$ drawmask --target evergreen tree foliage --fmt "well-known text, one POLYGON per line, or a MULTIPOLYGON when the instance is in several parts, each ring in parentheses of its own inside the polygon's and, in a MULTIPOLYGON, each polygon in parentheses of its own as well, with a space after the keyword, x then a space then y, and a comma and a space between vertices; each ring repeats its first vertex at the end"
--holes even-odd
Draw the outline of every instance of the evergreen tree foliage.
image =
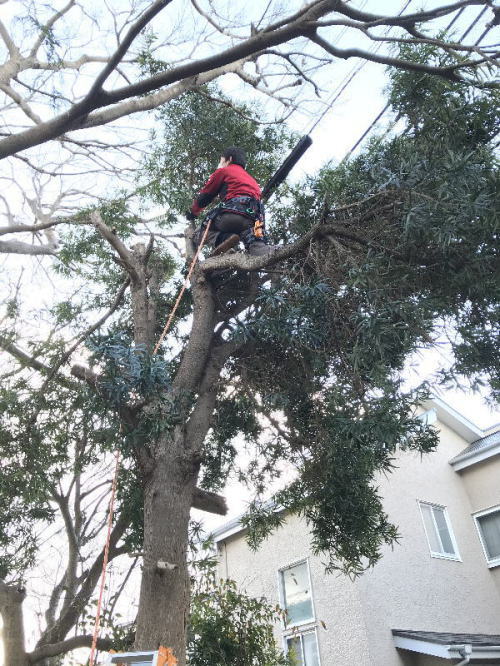
POLYGON ((279 165, 287 149, 292 145, 294 137, 284 126, 259 122, 259 109, 253 104, 237 104, 221 91, 215 83, 178 97, 158 112, 161 131, 156 131, 153 137, 154 149, 146 163, 147 184, 145 190, 157 203, 167 205, 171 212, 166 217, 172 223, 176 221, 176 213, 181 214, 188 210, 195 195, 210 173, 214 171, 225 148, 236 145, 243 149, 247 156, 247 168, 262 186, 279 165))

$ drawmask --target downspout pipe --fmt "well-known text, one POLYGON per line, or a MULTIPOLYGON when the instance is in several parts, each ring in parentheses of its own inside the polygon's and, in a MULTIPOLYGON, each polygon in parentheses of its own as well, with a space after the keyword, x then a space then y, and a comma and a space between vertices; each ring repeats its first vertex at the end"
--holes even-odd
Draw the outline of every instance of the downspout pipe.
POLYGON ((457 645, 460 656, 464 658, 459 662, 455 665, 458 666, 464 666, 468 664, 469 664, 471 658, 472 650, 472 646, 470 645, 464 645, 460 647, 459 648, 457 645))

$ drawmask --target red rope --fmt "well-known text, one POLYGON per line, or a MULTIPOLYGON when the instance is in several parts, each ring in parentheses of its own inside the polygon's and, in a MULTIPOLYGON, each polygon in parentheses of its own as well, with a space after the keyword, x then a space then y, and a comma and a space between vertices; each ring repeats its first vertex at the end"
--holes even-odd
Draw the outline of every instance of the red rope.
POLYGON ((109 505, 108 522, 107 536, 105 544, 102 570, 100 586, 93 637, 89 662, 89 666, 94 666, 96 649, 99 632, 101 610, 106 576, 106 571, 108 562, 110 541, 112 527, 114 506, 119 468, 120 456, 119 450, 115 452, 116 461, 115 466, 115 471, 112 484, 111 496, 109 505))
MULTIPOLYGON (((120 456, 119 450, 115 452, 116 461, 109 507, 107 536, 105 544, 102 570, 99 594, 90 656, 89 661, 89 666, 94 666, 95 661, 97 641, 99 636, 99 630, 103 596, 105 585, 107 567, 109 556, 109 549, 113 518, 114 506, 119 468, 120 456)), ((211 220, 209 220, 199 245, 191 263, 188 273, 169 316, 167 322, 153 351, 153 355, 156 354, 163 340, 169 329, 182 298, 194 269, 195 264, 204 245, 210 228, 211 220)))

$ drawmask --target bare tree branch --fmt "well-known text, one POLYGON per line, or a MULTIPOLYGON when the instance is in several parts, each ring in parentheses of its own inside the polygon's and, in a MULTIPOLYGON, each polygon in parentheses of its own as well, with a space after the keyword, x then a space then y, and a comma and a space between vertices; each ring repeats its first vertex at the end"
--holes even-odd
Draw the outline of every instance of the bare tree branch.
POLYGON ((10 57, 15 57, 19 55, 19 51, 13 40, 7 30, 3 22, 0 19, 0 34, 8 50, 10 57))
POLYGON ((29 255, 33 256, 38 255, 45 255, 56 256, 56 252, 53 247, 46 245, 35 245, 15 240, 11 240, 7 241, 0 241, 0 253, 17 254, 29 255))
POLYGON ((86 97, 87 99, 91 99, 96 95, 100 94, 104 83, 123 58, 128 50, 130 46, 142 29, 146 27, 158 13, 162 11, 172 0, 156 0, 142 15, 132 26, 123 40, 102 71, 97 77, 86 97))
MULTIPOLYGON (((325 0, 315 0, 299 11, 266 27, 258 32, 254 30, 249 37, 210 56, 172 67, 132 84, 109 91, 104 91, 102 86, 121 61, 137 34, 163 9, 169 4, 170 0, 156 0, 132 25, 105 67, 95 80, 87 94, 63 113, 47 121, 0 140, 0 158, 59 137, 67 132, 110 122, 118 117, 157 106, 166 101, 171 93, 169 89, 163 90, 151 99, 144 97, 162 88, 180 84, 177 93, 201 84, 200 75, 214 76, 214 70, 218 70, 218 75, 222 74, 237 61, 256 58, 262 52, 300 37, 308 39, 336 58, 358 57, 379 63, 440 76, 453 81, 462 81, 457 69, 416 63, 386 55, 379 55, 355 48, 340 49, 318 34, 319 20, 334 12, 355 21, 363 23, 365 28, 380 26, 398 26, 410 32, 418 22, 428 22, 446 15, 466 6, 487 4, 486 0, 467 0, 407 15, 389 16, 370 14, 354 9, 345 2, 325 0), (94 116, 93 111, 108 107, 94 116), (114 106, 125 102, 118 111, 114 106)), ((12 61, 5 71, 2 79, 5 83, 27 64, 12 61)), ((480 66, 486 56, 481 53, 481 57, 464 65, 463 69, 480 66)), ((437 46, 447 49, 447 42, 437 40, 437 46)))
POLYGON ((69 2, 60 10, 54 13, 52 16, 41 29, 39 35, 34 44, 30 52, 30 57, 34 58, 38 51, 41 46, 47 38, 56 22, 70 10, 75 4, 77 0, 69 0, 69 2))
MULTIPOLYGON (((54 643, 48 644, 38 648, 27 654, 27 657, 30 664, 35 664, 45 659, 69 652, 75 649, 85 647, 91 647, 93 635, 82 635, 73 637, 54 643)), ((106 638, 99 638, 97 642, 97 647, 99 650, 108 651, 114 647, 113 640, 106 638)))
POLYGON ((104 222, 99 212, 93 210, 90 215, 92 222, 102 236, 117 252, 123 264, 130 276, 131 281, 136 284, 139 280, 139 273, 138 273, 136 261, 133 255, 118 237, 104 222))

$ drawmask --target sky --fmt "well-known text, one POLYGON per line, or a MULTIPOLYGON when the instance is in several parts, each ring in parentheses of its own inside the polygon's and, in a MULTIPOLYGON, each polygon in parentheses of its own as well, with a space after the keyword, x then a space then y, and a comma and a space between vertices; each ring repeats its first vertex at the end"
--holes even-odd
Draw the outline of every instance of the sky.
MULTIPOLYGON (((317 171, 320 167, 331 160, 338 163, 345 155, 385 105, 384 89, 388 82, 383 67, 368 62, 355 75, 352 81, 312 133, 313 144, 292 174, 291 179, 298 180, 317 171)), ((440 396, 483 430, 500 421, 500 412, 491 412, 481 397, 457 391, 451 391, 440 396)), ((243 511, 250 497, 245 488, 233 481, 228 486, 225 493, 230 511, 225 518, 194 512, 197 518, 203 517, 207 530, 212 529, 243 511)), ((446 358, 446 346, 442 350, 414 357, 408 369, 409 379, 429 377, 446 358)), ((332 68, 332 73, 324 77, 325 100, 329 101, 338 84, 359 68, 360 61, 337 62, 332 68)), ((402 0, 357 0, 351 4, 373 11, 396 12, 401 8, 402 0)), ((311 126, 313 118, 306 112, 294 114, 288 122, 289 126, 300 134, 306 133, 311 126)), ((459 33, 478 13, 478 8, 468 8, 457 24, 459 33)), ((0 11, 5 17, 16 11, 16 2, 8 2, 0 6, 0 11)), ((424 6, 428 8, 442 3, 434 0, 414 1, 412 9, 424 6)), ((237 83, 228 76, 222 85, 228 93, 237 88, 237 83)), ((391 115, 385 115, 376 128, 382 131, 392 123, 391 115)), ((469 37, 473 41, 475 36, 483 29, 481 23, 469 37)), ((339 43, 342 47, 350 43, 346 34, 339 43)), ((46 285, 46 294, 49 301, 51 287, 46 285)), ((37 292, 35 299, 41 297, 37 292)))

